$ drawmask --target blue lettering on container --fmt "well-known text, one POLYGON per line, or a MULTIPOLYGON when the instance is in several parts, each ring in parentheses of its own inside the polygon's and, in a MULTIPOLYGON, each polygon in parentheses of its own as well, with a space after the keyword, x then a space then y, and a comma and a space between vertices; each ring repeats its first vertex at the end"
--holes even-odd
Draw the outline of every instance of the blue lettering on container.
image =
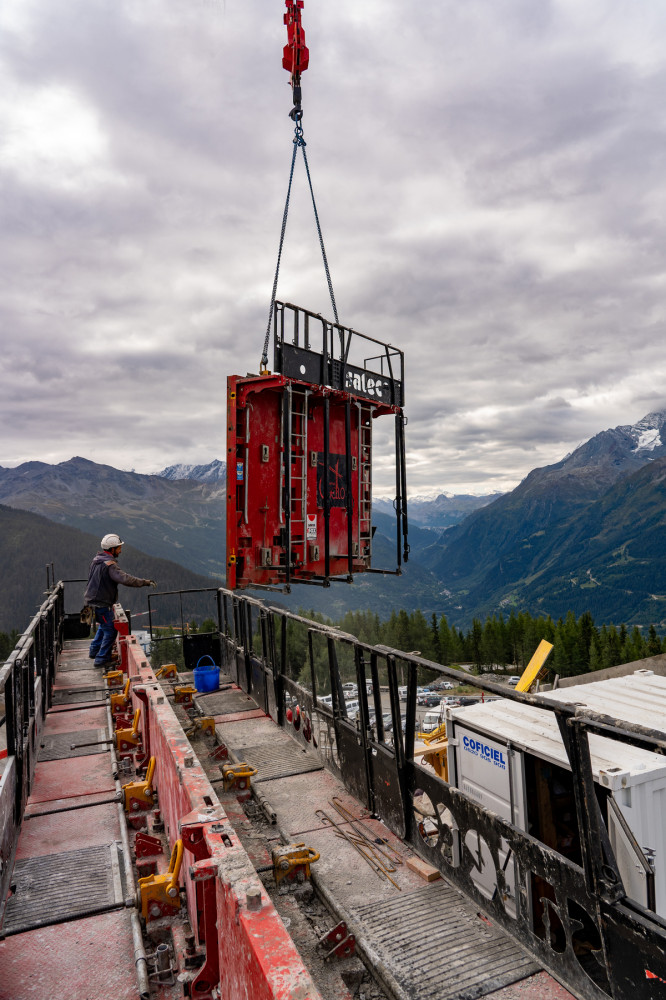
POLYGON ((464 749, 474 756, 477 756, 488 761, 501 769, 506 769, 506 762, 503 752, 493 748, 481 741, 470 737, 464 736, 462 741, 464 749))
POLYGON ((238 461, 236 469, 236 477, 238 482, 242 482, 244 478, 244 465, 242 461, 238 461))

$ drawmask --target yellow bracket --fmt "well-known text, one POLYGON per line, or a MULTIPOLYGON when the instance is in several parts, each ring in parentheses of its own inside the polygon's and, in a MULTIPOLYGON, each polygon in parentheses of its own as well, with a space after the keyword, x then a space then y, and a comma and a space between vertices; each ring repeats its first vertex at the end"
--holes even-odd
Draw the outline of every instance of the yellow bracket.
POLYGON ((286 845, 282 847, 274 848, 272 852, 272 858, 276 883, 280 883, 283 879, 292 877, 301 870, 305 879, 310 879, 310 864, 320 859, 320 854, 302 843, 286 845))
POLYGON ((114 670, 104 674, 103 677, 106 681, 109 688, 122 686, 124 674, 122 670, 114 670))
POLYGON ((227 791, 235 787, 242 789, 249 788, 251 783, 251 778, 257 774, 257 769, 252 767, 243 761, 237 764, 229 764, 223 765, 222 770, 224 781, 224 790, 227 791))
POLYGON ((185 730, 185 733, 188 737, 194 734, 196 731, 201 730, 215 736, 215 719, 211 716, 204 716, 194 720, 193 724, 185 730))
POLYGON ((111 709, 112 714, 120 712, 124 708, 128 706, 130 699, 129 695, 130 687, 130 679, 128 677, 122 692, 116 693, 112 693, 110 697, 111 709))
POLYGON ((155 674, 156 678, 165 677, 165 679, 177 679, 177 665, 172 663, 162 665, 155 674))
POLYGON ((193 695, 197 693, 197 688, 191 685, 184 685, 179 687, 174 688, 175 700, 178 703, 191 703, 193 695))
POLYGON ((178 840, 173 847, 168 872, 161 875, 152 875, 138 879, 138 893, 142 917, 147 920, 172 915, 180 909, 180 897, 178 883, 183 855, 183 847, 182 840, 178 840))
POLYGON ((153 779, 155 770, 156 758, 152 755, 147 768, 145 780, 127 783, 122 786, 124 794, 124 806, 125 810, 128 814, 132 811, 137 811, 141 809, 151 809, 154 804, 153 779))
POLYGON ((141 742, 141 736, 138 731, 138 727, 141 714, 141 707, 136 709, 133 721, 133 726, 129 729, 116 730, 116 747, 117 751, 126 750, 133 746, 138 746, 141 742))

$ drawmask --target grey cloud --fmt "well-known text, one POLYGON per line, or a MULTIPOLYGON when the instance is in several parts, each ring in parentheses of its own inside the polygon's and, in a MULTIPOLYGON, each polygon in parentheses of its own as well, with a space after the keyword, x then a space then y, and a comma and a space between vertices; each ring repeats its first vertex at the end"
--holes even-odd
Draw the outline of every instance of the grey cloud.
MULTIPOLYGON (((662 288, 666 259, 661 230, 666 198, 662 116, 666 18, 656 0, 644 0, 640 16, 591 0, 576 8, 557 0, 482 0, 462 6, 445 0, 424 0, 408 18, 399 0, 318 4, 306 1, 304 16, 312 63, 304 81, 307 150, 342 322, 405 348, 410 482, 413 491, 510 488, 535 466, 554 461, 603 427, 632 422, 658 405, 656 386, 664 381, 662 288)), ((171 4, 56 0, 41 10, 35 3, 27 30, 0 32, 0 83, 36 97, 62 87, 98 125, 100 148, 91 162, 60 173, 19 168, 0 157, 3 289, 0 293, 4 369, 0 377, 0 464, 25 459, 66 460, 72 451, 127 468, 157 469, 176 460, 207 461, 223 452, 225 375, 257 369, 265 328, 292 147, 288 80, 280 65, 284 31, 280 12, 271 20, 263 6, 173 0, 171 4), (98 394, 91 416, 90 389, 105 372, 111 378, 113 403, 98 394)), ((302 164, 298 161, 278 296, 332 316, 302 164)), ((382 462, 377 484, 390 492, 391 475, 382 462)))

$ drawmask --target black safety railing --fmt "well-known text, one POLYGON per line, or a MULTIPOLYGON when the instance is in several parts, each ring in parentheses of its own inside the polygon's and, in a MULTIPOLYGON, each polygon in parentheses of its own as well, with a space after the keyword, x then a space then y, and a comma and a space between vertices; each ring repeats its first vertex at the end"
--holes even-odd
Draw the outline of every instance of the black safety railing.
MULTIPOLYGON (((630 899, 620 876, 591 763, 589 739, 601 736, 660 753, 666 749, 666 738, 659 731, 577 711, 575 705, 544 700, 542 695, 520 694, 498 682, 465 675, 465 682, 487 697, 526 703, 551 714, 561 735, 572 782, 571 815, 566 814, 575 850, 558 841, 558 850, 481 805, 456 785, 456 775, 440 776, 415 753, 417 685, 423 674, 460 683, 460 671, 390 647, 370 645, 338 630, 236 593, 220 589, 216 594, 221 662, 234 681, 296 739, 315 749, 353 795, 470 898, 575 995, 590 1000, 612 997, 621 1000, 660 996, 666 977, 666 922, 654 910, 654 893, 647 895, 647 906, 630 899), (357 704, 345 697, 352 681, 356 689, 357 704)), ((555 822, 558 805, 550 804, 555 822)))
POLYGON ((295 305, 277 301, 274 307, 273 323, 274 333, 274 370, 288 377, 347 392, 372 401, 398 407, 404 406, 405 394, 404 377, 404 353, 390 344, 325 319, 321 316, 295 305))
POLYGON ((53 583, 48 579, 46 598, 7 660, 0 668, 0 700, 4 705, 4 721, 0 727, 2 755, 0 762, 0 920, 10 887, 14 853, 26 802, 31 789, 42 723, 51 704, 57 657, 62 645, 66 619, 63 582, 53 583))

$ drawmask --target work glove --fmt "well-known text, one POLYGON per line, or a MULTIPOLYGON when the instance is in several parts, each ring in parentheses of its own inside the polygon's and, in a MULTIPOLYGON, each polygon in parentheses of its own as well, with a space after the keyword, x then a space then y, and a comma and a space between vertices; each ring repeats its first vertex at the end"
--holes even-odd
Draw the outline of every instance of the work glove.
POLYGON ((154 587, 158 586, 157 585, 155 580, 146 579, 148 580, 144 580, 144 586, 149 586, 154 587))

